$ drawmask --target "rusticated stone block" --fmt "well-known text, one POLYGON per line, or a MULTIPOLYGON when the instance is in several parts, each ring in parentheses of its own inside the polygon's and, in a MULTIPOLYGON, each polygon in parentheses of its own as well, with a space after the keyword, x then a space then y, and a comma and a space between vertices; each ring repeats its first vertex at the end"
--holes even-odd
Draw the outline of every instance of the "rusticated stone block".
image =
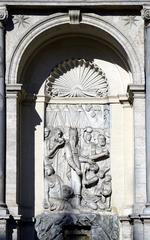
POLYGON ((114 215, 110 215, 90 214, 74 214, 70 213, 66 212, 68 213, 58 213, 52 214, 42 213, 41 215, 37 216, 36 221, 35 228, 37 232, 38 239, 41 240, 50 240, 54 239, 61 240, 66 239, 66 232, 70 231, 70 235, 72 231, 72 237, 75 237, 72 239, 77 239, 100 240, 119 240, 119 224, 118 217, 114 215))

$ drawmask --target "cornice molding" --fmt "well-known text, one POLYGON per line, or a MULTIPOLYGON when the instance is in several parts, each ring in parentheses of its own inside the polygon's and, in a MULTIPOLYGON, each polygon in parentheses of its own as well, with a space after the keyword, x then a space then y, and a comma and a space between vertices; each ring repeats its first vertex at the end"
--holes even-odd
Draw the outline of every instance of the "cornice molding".
POLYGON ((18 6, 16 5, 23 6, 40 6, 38 7, 45 6, 56 6, 57 8, 58 4, 60 6, 108 6, 108 5, 113 7, 114 6, 122 6, 120 7, 129 6, 133 6, 131 5, 137 6, 141 6, 145 4, 149 4, 149 0, 127 0, 124 1, 120 0, 85 0, 87 1, 81 0, 59 0, 55 0, 57 1, 51 0, 10 0, 4 1, 6 0, 0 0, 0 4, 6 4, 12 6, 18 6))
POLYGON ((130 102, 133 103, 134 99, 136 98, 140 99, 144 99, 145 97, 145 85, 143 84, 131 84, 129 85, 128 86, 127 91, 129 95, 130 102))
POLYGON ((20 101, 24 100, 26 96, 27 95, 25 91, 22 87, 22 84, 6 84, 6 98, 9 99, 18 99, 20 101))

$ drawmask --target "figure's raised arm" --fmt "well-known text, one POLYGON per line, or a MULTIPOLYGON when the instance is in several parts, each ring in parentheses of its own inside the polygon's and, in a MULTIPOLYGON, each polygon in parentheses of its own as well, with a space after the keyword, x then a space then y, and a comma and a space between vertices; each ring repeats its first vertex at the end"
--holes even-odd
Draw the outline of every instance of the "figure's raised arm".
POLYGON ((88 156, 90 157, 90 159, 99 161, 104 159, 103 158, 103 157, 108 158, 109 156, 109 151, 107 150, 105 151, 104 151, 100 153, 88 156))
POLYGON ((57 141, 59 142, 55 142, 53 146, 49 149, 49 153, 48 156, 49 158, 53 158, 57 152, 59 148, 63 146, 65 144, 65 140, 64 138, 61 142, 57 141))

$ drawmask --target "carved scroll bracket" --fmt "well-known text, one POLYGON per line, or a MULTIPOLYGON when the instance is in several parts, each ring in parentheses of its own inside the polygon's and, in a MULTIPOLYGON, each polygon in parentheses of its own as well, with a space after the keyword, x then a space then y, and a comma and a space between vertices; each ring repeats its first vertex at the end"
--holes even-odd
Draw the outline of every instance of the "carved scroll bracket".
POLYGON ((150 5, 147 5, 143 6, 143 8, 141 12, 141 15, 143 18, 148 24, 149 26, 150 22, 150 5))
POLYGON ((81 14, 80 10, 69 10, 69 12, 70 24, 80 24, 81 18, 81 14))
POLYGON ((8 12, 6 6, 0 6, 0 25, 2 26, 3 25, 3 21, 7 19, 8 17, 8 12))

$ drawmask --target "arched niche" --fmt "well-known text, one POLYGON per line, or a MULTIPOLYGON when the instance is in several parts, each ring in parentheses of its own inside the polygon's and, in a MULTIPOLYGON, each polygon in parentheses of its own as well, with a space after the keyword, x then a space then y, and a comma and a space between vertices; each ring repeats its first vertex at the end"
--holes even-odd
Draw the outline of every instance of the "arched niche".
MULTIPOLYGON (((44 153, 44 136, 43 136, 45 124, 45 109, 49 101, 44 91, 45 87, 45 81, 55 66, 68 59, 85 59, 98 65, 105 73, 108 80, 109 88, 109 94, 107 98, 103 99, 95 99, 96 103, 109 104, 111 108, 111 123, 110 127, 111 145, 110 143, 111 159, 112 187, 112 211, 121 215, 126 210, 131 214, 133 201, 133 158, 132 154, 133 150, 133 139, 132 126, 133 122, 132 115, 132 109, 128 101, 126 94, 127 85, 133 82, 142 80, 140 65, 137 56, 132 47, 125 37, 115 28, 95 15, 83 15, 81 25, 70 25, 68 15, 66 14, 60 14, 47 18, 32 28, 28 32, 19 43, 12 57, 9 70, 7 73, 8 83, 21 83, 25 92, 24 99, 21 104, 20 123, 20 143, 19 147, 20 151, 20 170, 18 203, 20 207, 20 213, 27 215, 27 216, 40 213, 43 209, 44 189, 43 165, 44 153), (32 193, 29 199, 26 193, 28 191, 32 193), (125 197, 126 190, 128 187, 128 196, 125 197), (123 45, 126 44, 126 50, 123 45)), ((82 99, 74 99, 75 103, 81 103, 82 99)))
POLYGON ((133 82, 132 75, 127 64, 124 59, 120 54, 118 50, 112 46, 109 42, 107 42, 102 39, 98 40, 89 35, 71 33, 70 35, 64 35, 47 42, 39 48, 38 47, 38 52, 34 53, 30 58, 22 71, 21 77, 21 81, 24 85, 24 89, 30 94, 44 94, 44 88, 45 80, 50 74, 50 73, 55 66, 65 60, 74 58, 75 59, 81 59, 83 58, 92 62, 96 64, 104 70, 106 76, 109 80, 110 96, 125 95, 127 90, 127 85, 133 82))
POLYGON ((44 18, 31 27, 25 34, 18 42, 10 59, 10 65, 6 72, 6 81, 11 84, 22 82, 21 77, 22 69, 24 65, 29 60, 29 56, 33 55, 37 48, 38 48, 42 45, 47 41, 51 41, 54 37, 63 35, 68 33, 71 34, 76 33, 82 34, 87 34, 98 39, 102 39, 107 42, 111 42, 111 46, 115 47, 121 54, 132 72, 133 77, 133 81, 139 83, 144 80, 144 76, 142 67, 140 63, 140 60, 137 55, 134 48, 130 42, 117 28, 106 21, 99 16, 95 14, 87 13, 82 13, 82 20, 79 25, 74 25, 70 24, 69 15, 66 13, 56 13, 44 18))

